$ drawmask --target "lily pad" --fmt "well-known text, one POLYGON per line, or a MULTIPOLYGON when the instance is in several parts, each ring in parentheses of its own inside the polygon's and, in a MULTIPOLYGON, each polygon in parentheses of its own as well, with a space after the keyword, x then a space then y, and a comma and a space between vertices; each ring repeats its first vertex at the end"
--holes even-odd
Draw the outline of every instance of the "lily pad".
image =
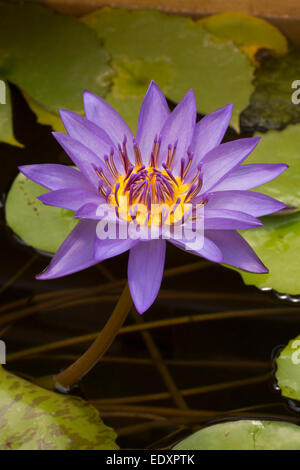
POLYGON ((190 436, 175 446, 173 450, 300 450, 300 426, 289 422, 279 421, 257 420, 248 420, 240 420, 224 422, 207 427, 190 436))
POLYGON ((260 49, 268 49, 277 55, 283 55, 287 53, 288 49, 288 44, 286 38, 277 28, 267 21, 261 18, 238 12, 228 12, 214 15, 198 20, 209 32, 224 40, 228 39, 234 41, 236 45, 244 51, 257 66, 257 62, 255 56, 260 49))
POLYGON ((255 274, 239 270, 244 282, 249 285, 254 285, 260 288, 272 288, 279 292, 294 295, 300 294, 300 265, 299 261, 300 245, 300 212, 288 215, 269 216, 262 219, 264 226, 254 229, 240 231, 243 236, 255 251, 264 264, 268 267, 270 273, 264 274, 255 274))
POLYGON ((300 106, 293 103, 292 98, 293 93, 299 94, 296 89, 292 89, 292 83, 300 77, 300 55, 299 51, 293 51, 288 54, 279 58, 271 58, 263 63, 255 72, 255 78, 253 82, 255 89, 251 97, 250 104, 241 114, 240 120, 241 130, 250 131, 256 130, 261 131, 266 131, 272 129, 281 129, 292 123, 300 122, 300 106))
POLYGON ((104 424, 95 408, 80 398, 62 395, 43 389, 8 372, 0 366, 0 450, 117 450, 118 446, 115 442, 116 436, 115 432, 104 424))
POLYGON ((291 340, 285 348, 281 352, 279 356, 276 360, 277 367, 276 374, 276 378, 282 394, 284 396, 293 399, 300 400, 300 334, 299 336, 291 340))
POLYGON ((71 211, 51 206, 47 206, 37 199, 38 196, 49 191, 43 187, 26 178, 23 174, 19 173, 13 183, 7 196, 5 208, 6 220, 9 227, 27 244, 39 250, 51 253, 55 253, 64 240, 75 226, 78 221, 73 218, 74 213, 71 211))
POLYGON ((104 96, 108 89, 113 71, 108 64, 109 56, 98 36, 78 20, 70 16, 58 14, 43 6, 26 2, 19 3, 5 2, 0 2, 0 77, 8 80, 17 85, 25 92, 49 111, 55 113, 60 108, 65 108, 78 112, 83 112, 82 92, 85 88, 104 96))
POLYGON ((236 47, 232 41, 221 41, 207 32, 203 26, 189 18, 168 15, 155 11, 130 11, 106 8, 92 13, 83 18, 84 23, 96 31, 100 38, 104 38, 104 43, 112 57, 111 65, 117 73, 110 92, 106 98, 123 116, 125 120, 131 123, 132 130, 135 131, 139 107, 151 79, 155 80, 168 98, 175 102, 179 101, 190 88, 194 90, 197 100, 199 113, 206 114, 228 103, 234 103, 234 112, 231 123, 234 128, 239 129, 239 114, 247 105, 253 89, 252 82, 254 69, 247 56, 236 47))
POLYGON ((0 142, 4 142, 13 145, 22 146, 15 138, 13 133, 12 118, 11 96, 9 88, 6 82, 0 79, 0 142))
POLYGON ((278 177, 272 181, 262 186, 254 189, 284 202, 287 205, 296 208, 300 208, 300 160, 299 156, 300 142, 300 124, 289 125, 284 131, 270 131, 266 134, 255 133, 255 136, 262 136, 259 144, 248 158, 246 163, 284 163, 289 165, 289 168, 278 177))

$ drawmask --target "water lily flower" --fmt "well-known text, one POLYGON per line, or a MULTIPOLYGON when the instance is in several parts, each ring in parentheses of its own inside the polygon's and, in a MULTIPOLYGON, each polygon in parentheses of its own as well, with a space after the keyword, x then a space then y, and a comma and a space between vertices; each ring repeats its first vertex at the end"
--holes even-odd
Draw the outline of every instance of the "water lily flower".
MULTIPOLYGON (((151 82, 141 107, 135 138, 127 125, 116 111, 102 98, 88 91, 83 94, 85 117, 66 110, 61 110, 60 114, 67 133, 53 132, 54 136, 72 160, 76 168, 57 164, 28 165, 20 167, 20 171, 30 179, 51 191, 38 197, 45 204, 75 211, 75 216, 80 221, 57 251, 47 269, 36 278, 41 279, 51 279, 71 274, 129 250, 128 279, 132 299, 139 313, 143 313, 152 305, 160 289, 165 261, 166 241, 164 237, 165 221, 163 217, 155 217, 151 208, 155 205, 164 205, 173 215, 173 224, 185 223, 183 218, 174 217, 176 206, 184 212, 186 203, 203 207, 204 219, 202 245, 190 251, 211 261, 231 265, 254 273, 264 273, 268 270, 236 230, 257 227, 263 224, 257 217, 275 212, 283 208, 284 204, 263 194, 248 190, 274 179, 288 167, 284 164, 242 164, 260 140, 256 137, 247 138, 221 143, 231 118, 232 104, 227 105, 207 115, 196 124, 196 104, 193 90, 189 91, 171 114, 164 95, 155 83, 151 82), (145 227, 156 225, 159 233, 153 239, 115 238, 100 239, 96 233, 100 218, 98 208, 104 202, 113 209, 107 219, 114 213, 119 229, 138 218, 133 206, 138 203, 144 206, 148 215, 145 227)), ((170 236, 170 242, 183 249, 187 249, 188 241, 170 236)))

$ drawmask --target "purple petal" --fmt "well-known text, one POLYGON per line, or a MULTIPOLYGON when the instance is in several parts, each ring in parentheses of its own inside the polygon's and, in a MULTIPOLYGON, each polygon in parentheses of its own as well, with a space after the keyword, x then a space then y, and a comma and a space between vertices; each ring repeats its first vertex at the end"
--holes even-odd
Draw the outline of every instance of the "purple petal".
POLYGON ((168 145, 172 146, 177 145, 176 150, 176 154, 173 165, 172 171, 177 175, 180 168, 181 158, 186 156, 189 147, 191 143, 194 131, 196 119, 196 105, 195 96, 193 90, 190 90, 180 102, 169 116, 166 121, 161 131, 161 146, 159 156, 159 163, 161 164, 166 162, 168 151, 168 145))
POLYGON ((276 178, 284 171, 289 167, 285 164, 248 164, 246 165, 242 165, 233 170, 224 180, 219 183, 214 187, 214 191, 235 190, 247 190, 264 184, 276 178))
POLYGON ((261 138, 255 137, 250 138, 245 138, 222 144, 208 152, 203 159, 201 163, 201 170, 203 177, 203 185, 201 189, 201 194, 202 194, 210 190, 219 183, 235 168, 243 161, 247 158, 247 157, 254 149, 261 138))
POLYGON ((204 216, 204 220, 205 230, 210 230, 208 229, 217 230, 223 229, 226 230, 245 229, 252 228, 262 226, 263 224, 261 221, 252 216, 239 211, 230 210, 224 209, 205 209, 204 216))
POLYGON ((140 148, 143 161, 145 165, 149 164, 150 157, 155 137, 159 136, 165 122, 169 115, 169 109, 165 98, 159 87, 155 84, 152 80, 146 94, 139 114, 136 139, 140 148))
POLYGON ((58 190, 43 194, 37 198, 46 205, 59 207, 71 210, 76 211, 83 205, 83 201, 90 202, 98 203, 98 206, 101 202, 101 197, 94 192, 85 190, 80 188, 70 188, 58 190))
POLYGON ((99 183, 99 178, 96 173, 95 168, 103 167, 103 161, 97 156, 88 148, 79 142, 68 135, 60 132, 52 132, 55 138, 76 165, 87 179, 98 189, 99 183))
POLYGON ((183 241, 171 239, 170 242, 182 250, 190 252, 196 255, 201 256, 213 262, 217 262, 218 263, 222 262, 223 257, 221 251, 215 243, 206 237, 204 237, 203 243, 203 247, 199 250, 194 250, 192 246, 188 242, 186 243, 183 241))
POLYGON ((255 217, 259 217, 276 212, 284 208, 285 204, 264 194, 258 193, 251 191, 220 191, 209 194, 209 199, 206 208, 209 209, 220 209, 237 210, 251 215, 255 217))
POLYGON ((151 240, 152 241, 141 242, 136 245, 130 251, 128 267, 128 279, 131 295, 137 311, 141 314, 143 313, 151 306, 158 294, 162 280, 165 260, 166 241, 161 239, 151 240))
POLYGON ((135 246, 138 242, 138 240, 134 240, 129 238, 123 239, 109 239, 111 238, 104 239, 100 239, 96 237, 94 247, 94 252, 96 260, 102 261, 106 259, 111 258, 129 250, 135 246))
POLYGON ((99 204, 91 202, 92 203, 86 203, 80 206, 78 210, 76 212, 74 216, 74 218, 90 219, 94 220, 98 220, 102 219, 102 216, 97 215, 97 211, 99 207, 99 204))
POLYGON ((74 218, 98 220, 103 220, 117 224, 117 226, 127 226, 129 222, 117 218, 116 211, 114 206, 106 203, 98 200, 99 201, 85 203, 79 207, 74 216, 74 218))
POLYGON ((56 253, 53 258, 47 269, 36 277, 38 279, 50 279, 65 276, 85 269, 99 262, 94 258, 94 242, 96 235, 96 222, 84 220, 86 221, 80 221, 65 240, 56 253))
POLYGON ((101 128, 105 130, 112 140, 117 148, 118 144, 122 145, 125 136, 127 140, 127 148, 129 157, 132 162, 134 162, 133 142, 133 136, 128 126, 119 114, 101 97, 86 90, 83 93, 84 108, 86 117, 91 121, 101 128))
POLYGON ((206 236, 210 238, 221 250, 223 254, 223 263, 234 266, 247 271, 258 273, 265 273, 269 270, 264 266, 250 246, 236 231, 223 231, 217 230, 215 231, 206 231, 206 236))
POLYGON ((209 151, 218 146, 221 142, 230 122, 233 104, 229 104, 205 116, 196 124, 191 146, 191 150, 194 155, 189 174, 192 178, 193 173, 197 170, 197 166, 201 160, 209 151))
POLYGON ((89 190, 93 190, 93 188, 87 179, 77 170, 69 166, 57 164, 35 164, 33 165, 28 165, 20 166, 19 169, 26 177, 50 190, 56 190, 74 187, 89 190))
MULTIPOLYGON (((105 131, 95 124, 82 116, 67 110, 60 110, 60 116, 69 135, 89 149, 103 161, 105 156, 109 156, 112 151, 117 155, 117 149, 111 139, 105 131)), ((123 166, 118 156, 115 160, 115 163, 119 171, 124 171, 123 166)))

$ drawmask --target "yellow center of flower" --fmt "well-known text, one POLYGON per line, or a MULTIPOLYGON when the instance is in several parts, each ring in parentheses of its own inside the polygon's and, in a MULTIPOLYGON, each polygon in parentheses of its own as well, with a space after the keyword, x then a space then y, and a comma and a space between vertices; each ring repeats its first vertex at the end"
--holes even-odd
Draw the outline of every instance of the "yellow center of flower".
POLYGON ((105 157, 106 171, 102 169, 96 169, 100 182, 99 191, 115 209, 119 218, 129 222, 133 220, 142 225, 155 225, 160 226, 164 223, 173 224, 182 220, 190 201, 197 195, 202 185, 199 168, 195 177, 188 184, 185 180, 192 161, 192 154, 188 153, 187 161, 182 158, 179 176, 175 177, 172 172, 176 150, 176 145, 168 147, 168 151, 165 163, 161 163, 162 169, 159 168, 158 161, 160 146, 160 141, 155 139, 151 154, 149 167, 143 166, 140 150, 136 142, 134 144, 135 165, 131 164, 128 157, 125 139, 122 147, 119 145, 119 157, 124 168, 124 173, 120 174, 115 165, 113 151, 110 155, 105 157))

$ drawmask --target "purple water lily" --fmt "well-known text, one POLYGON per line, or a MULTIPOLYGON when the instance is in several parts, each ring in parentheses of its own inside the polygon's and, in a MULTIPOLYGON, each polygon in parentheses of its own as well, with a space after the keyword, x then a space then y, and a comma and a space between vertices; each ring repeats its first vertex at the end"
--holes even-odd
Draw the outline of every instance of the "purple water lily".
MULTIPOLYGON (((151 82, 140 111, 135 139, 126 124, 116 111, 100 97, 86 90, 83 95, 86 118, 66 110, 60 110, 60 116, 68 133, 53 132, 54 136, 69 156, 78 169, 58 164, 46 164, 22 166, 20 172, 51 191, 38 198, 45 204, 75 211, 75 217, 80 219, 77 225, 60 247, 47 268, 37 279, 51 279, 77 272, 123 252, 129 250, 128 279, 131 295, 137 310, 142 313, 150 307, 156 298, 162 281, 165 259, 166 241, 162 236, 164 225, 163 217, 156 221, 151 211, 154 204, 162 204, 168 207, 184 207, 185 203, 201 205, 204 211, 204 237, 202 246, 192 252, 214 262, 223 263, 256 273, 264 273, 268 271, 237 230, 263 225, 257 217, 275 212, 283 208, 284 204, 263 194, 248 190, 274 179, 288 167, 284 164, 242 164, 258 143, 259 138, 246 138, 220 144, 231 119, 232 105, 228 105, 209 114, 196 123, 196 104, 193 90, 189 91, 170 115, 164 95, 156 84, 151 82), (150 240, 126 238, 101 239, 95 234, 99 219, 98 206, 105 202, 112 207, 119 225, 126 225, 136 217, 132 210, 137 202, 145 206, 148 216, 146 225, 156 224, 159 229, 159 235, 150 240), (120 198, 128 204, 128 212, 121 214, 120 198)), ((170 241, 180 248, 187 249, 186 240, 179 240, 171 237, 170 241)))

